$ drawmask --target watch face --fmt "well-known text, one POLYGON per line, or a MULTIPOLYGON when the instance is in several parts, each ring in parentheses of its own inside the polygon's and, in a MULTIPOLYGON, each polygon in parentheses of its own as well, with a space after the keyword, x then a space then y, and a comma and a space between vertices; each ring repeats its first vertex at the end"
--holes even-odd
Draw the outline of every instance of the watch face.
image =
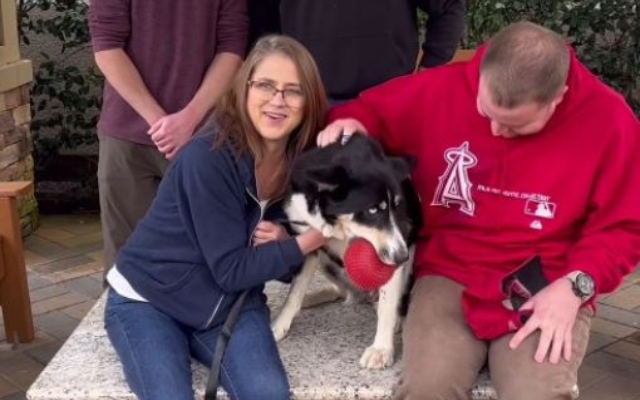
POLYGON ((586 296, 590 296, 594 293, 595 287, 593 279, 587 274, 581 273, 576 278, 576 283, 575 281, 576 288, 580 293, 581 295, 586 296))

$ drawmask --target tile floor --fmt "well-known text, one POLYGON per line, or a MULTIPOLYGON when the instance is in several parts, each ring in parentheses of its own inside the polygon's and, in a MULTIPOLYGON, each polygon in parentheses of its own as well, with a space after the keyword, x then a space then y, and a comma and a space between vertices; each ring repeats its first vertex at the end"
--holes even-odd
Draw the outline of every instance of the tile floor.
MULTIPOLYGON (((0 319, 0 400, 14 400, 25 399, 25 391, 71 333, 102 291, 101 242, 100 223, 97 215, 62 215, 58 216, 42 216, 40 228, 25 240, 25 258, 27 264, 34 321, 37 333, 34 342, 13 348, 4 341, 4 330, 0 319)), ((640 270, 636 270, 616 293, 602 298, 599 303, 599 315, 593 326, 589 353, 580 372, 579 381, 582 394, 580 400, 640 400, 640 270)))
POLYGON ((4 328, 0 319, 0 400, 25 399, 25 391, 61 346, 102 292, 102 243, 99 217, 95 215, 64 215, 60 216, 41 216, 41 228, 24 240, 25 260, 27 265, 33 316, 36 330, 36 338, 32 343, 19 345, 14 349, 6 343, 4 336, 4 328))

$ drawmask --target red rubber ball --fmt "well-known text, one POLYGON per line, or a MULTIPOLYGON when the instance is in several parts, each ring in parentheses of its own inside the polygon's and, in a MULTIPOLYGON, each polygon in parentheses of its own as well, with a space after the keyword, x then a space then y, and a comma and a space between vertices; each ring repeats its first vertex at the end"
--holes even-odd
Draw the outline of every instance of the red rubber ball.
POLYGON ((347 274, 354 285, 363 290, 376 290, 388 282, 391 278, 397 267, 381 262, 374 248, 371 243, 364 239, 353 239, 350 243, 345 252, 344 257, 344 263, 347 274))

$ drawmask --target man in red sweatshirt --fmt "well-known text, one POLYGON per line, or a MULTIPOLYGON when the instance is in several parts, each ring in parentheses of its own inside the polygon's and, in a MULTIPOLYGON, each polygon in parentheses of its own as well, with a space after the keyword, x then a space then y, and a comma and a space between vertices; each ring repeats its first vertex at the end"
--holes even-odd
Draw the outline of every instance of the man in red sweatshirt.
POLYGON ((577 370, 585 354, 596 294, 612 292, 640 259, 640 169, 634 166, 640 150, 640 123, 622 97, 589 72, 559 35, 532 23, 520 22, 502 29, 467 63, 456 63, 396 79, 362 93, 357 100, 331 110, 329 126, 319 135, 319 146, 359 130, 378 139, 389 153, 415 157, 418 161, 412 177, 421 198, 425 224, 416 249, 415 270, 417 279, 404 329, 404 368, 397 399, 466 399, 478 372, 487 361, 500 400, 536 400, 569 399, 577 378, 577 370))

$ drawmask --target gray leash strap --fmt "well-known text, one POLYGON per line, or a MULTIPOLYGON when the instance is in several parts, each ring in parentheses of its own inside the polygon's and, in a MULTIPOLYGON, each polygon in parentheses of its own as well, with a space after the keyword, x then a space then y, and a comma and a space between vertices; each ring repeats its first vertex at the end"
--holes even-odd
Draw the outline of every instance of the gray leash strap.
POLYGON ((220 335, 217 341, 210 372, 206 388, 204 399, 207 400, 216 400, 221 367, 223 357, 234 327, 240 314, 248 292, 247 290, 240 294, 240 295, 233 305, 222 327, 220 335))

